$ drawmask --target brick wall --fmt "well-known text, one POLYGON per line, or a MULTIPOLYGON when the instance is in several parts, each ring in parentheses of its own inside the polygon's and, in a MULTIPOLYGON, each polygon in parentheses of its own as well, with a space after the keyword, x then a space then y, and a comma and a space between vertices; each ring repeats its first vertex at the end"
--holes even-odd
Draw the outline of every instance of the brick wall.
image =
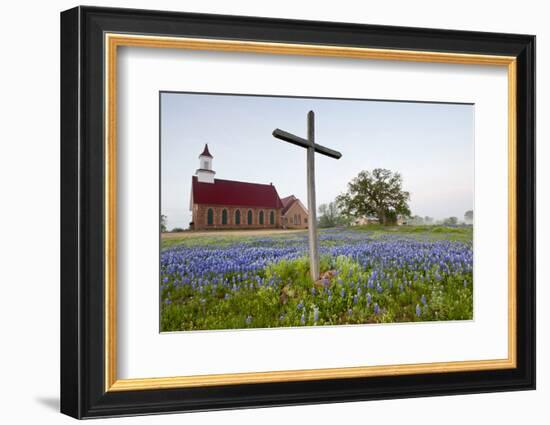
POLYGON ((247 229, 270 228, 281 228, 281 209, 276 209, 241 207, 198 204, 194 204, 193 209, 194 230, 217 229, 247 229), (208 210, 211 209, 213 214, 213 224, 208 226, 208 210), (223 209, 227 211, 227 224, 222 224, 223 209), (240 225, 236 224, 236 211, 240 210, 240 225), (252 224, 248 224, 248 211, 252 211, 252 224), (270 224, 270 213, 273 212, 274 218, 274 224, 270 224), (260 212, 264 213, 263 222, 263 226, 260 222, 260 212))
POLYGON ((302 208, 299 202, 295 202, 287 211, 283 217, 283 227, 290 229, 306 229, 308 226, 308 212, 302 208))

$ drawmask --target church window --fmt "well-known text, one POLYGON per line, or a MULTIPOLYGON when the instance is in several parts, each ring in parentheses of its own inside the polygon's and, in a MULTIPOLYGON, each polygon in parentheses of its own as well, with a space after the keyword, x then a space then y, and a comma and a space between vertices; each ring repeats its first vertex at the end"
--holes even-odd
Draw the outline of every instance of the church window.
POLYGON ((236 210, 235 215, 235 223, 236 225, 240 225, 240 219, 241 217, 240 210, 236 210))
POLYGON ((227 225, 228 221, 228 216, 227 211, 228 210, 224 209, 222 211, 222 225, 227 225))
POLYGON ((247 223, 248 225, 252 225, 252 211, 250 210, 248 210, 247 217, 247 223))
POLYGON ((275 223, 274 211, 271 211, 270 214, 270 225, 274 225, 275 223))
POLYGON ((261 211, 259 213, 259 224, 262 225, 264 224, 264 213, 265 212, 261 211))
POLYGON ((213 226, 214 218, 214 213, 212 208, 209 208, 207 212, 207 224, 211 226, 212 224, 213 226))

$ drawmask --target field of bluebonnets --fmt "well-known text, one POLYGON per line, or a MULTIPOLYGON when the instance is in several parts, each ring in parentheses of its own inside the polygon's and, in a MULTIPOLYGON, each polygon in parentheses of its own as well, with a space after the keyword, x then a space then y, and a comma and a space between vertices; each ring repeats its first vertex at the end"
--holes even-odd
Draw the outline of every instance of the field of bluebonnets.
POLYGON ((320 231, 321 280, 313 282, 309 276, 309 263, 307 255, 307 233, 277 234, 269 236, 202 236, 163 240, 161 255, 161 331, 199 330, 307 326, 473 319, 473 293, 472 278, 473 256, 471 227, 406 226, 386 228, 369 226, 361 228, 329 229, 320 231))

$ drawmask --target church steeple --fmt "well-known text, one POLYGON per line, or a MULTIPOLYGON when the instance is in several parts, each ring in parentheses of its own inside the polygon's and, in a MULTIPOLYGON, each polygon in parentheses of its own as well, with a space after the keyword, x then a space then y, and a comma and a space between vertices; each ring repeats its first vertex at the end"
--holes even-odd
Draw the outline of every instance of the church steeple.
POLYGON ((205 146, 202 153, 200 154, 199 159, 202 156, 213 158, 213 157, 210 153, 208 148, 208 144, 205 144, 205 146))
POLYGON ((210 183, 214 183, 214 179, 215 171, 212 170, 212 163, 213 157, 209 151, 208 144, 205 144, 203 151, 199 156, 200 165, 196 172, 197 177, 199 182, 210 183))

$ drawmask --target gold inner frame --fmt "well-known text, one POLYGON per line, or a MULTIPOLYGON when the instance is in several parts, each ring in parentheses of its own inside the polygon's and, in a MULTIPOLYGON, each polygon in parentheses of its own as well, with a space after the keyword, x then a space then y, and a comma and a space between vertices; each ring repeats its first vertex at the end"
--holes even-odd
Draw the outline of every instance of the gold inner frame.
POLYGON ((516 206, 516 58, 512 56, 501 56, 349 47, 209 39, 150 36, 106 33, 105 41, 105 206, 105 391, 123 391, 259 383, 399 375, 504 369, 515 368, 517 363, 516 352, 516 256, 517 251, 516 206), (258 372, 127 379, 118 379, 116 369, 117 356, 116 293, 116 236, 117 232, 116 223, 116 182, 117 50, 119 46, 239 52, 292 55, 336 57, 346 58, 502 66, 507 67, 508 77, 508 358, 501 359, 351 367, 258 372))

